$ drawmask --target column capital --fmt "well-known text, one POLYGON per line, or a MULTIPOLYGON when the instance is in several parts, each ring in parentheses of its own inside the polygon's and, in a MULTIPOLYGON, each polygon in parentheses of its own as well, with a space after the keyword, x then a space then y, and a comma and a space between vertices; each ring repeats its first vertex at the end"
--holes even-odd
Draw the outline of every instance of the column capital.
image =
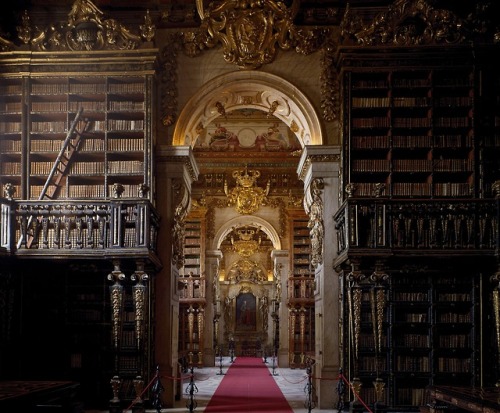
POLYGON ((278 259, 283 259, 283 258, 287 259, 289 256, 289 251, 287 250, 272 250, 271 253, 271 257, 273 260, 278 259))
POLYGON ((191 146, 162 146, 156 150, 156 158, 157 162, 166 164, 168 175, 174 177, 179 177, 184 176, 190 185, 191 184, 198 179, 199 173, 199 169, 194 157, 194 156, 191 146), (178 167, 182 165, 182 169, 178 167))
POLYGON ((222 259, 223 255, 222 251, 220 250, 205 250, 205 257, 208 259, 222 259))
POLYGON ((341 150, 340 146, 326 146, 306 145, 303 150, 302 155, 297 170, 298 178, 305 182, 305 187, 307 187, 312 178, 320 177, 323 178, 332 177, 337 177, 340 170, 341 150))

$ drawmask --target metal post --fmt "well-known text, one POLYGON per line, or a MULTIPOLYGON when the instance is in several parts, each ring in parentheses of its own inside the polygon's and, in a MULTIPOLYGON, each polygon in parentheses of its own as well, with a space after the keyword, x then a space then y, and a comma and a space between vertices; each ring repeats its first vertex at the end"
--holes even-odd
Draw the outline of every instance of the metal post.
POLYGON ((276 349, 274 353, 273 352, 272 363, 272 374, 273 376, 277 376, 278 374, 276 371, 276 366, 276 349))
POLYGON ((226 374, 222 371, 223 361, 222 348, 220 347, 218 348, 219 360, 219 373, 216 374, 219 375, 224 375, 226 374))
POLYGON ((345 391, 346 389, 344 381, 342 369, 340 369, 339 372, 339 379, 337 384, 336 389, 338 395, 337 408, 338 413, 341 413, 343 410, 345 405, 344 401, 345 391))
POLYGON ((186 393, 188 393, 189 397, 188 402, 186 406, 189 410, 190 413, 194 411, 197 407, 197 403, 194 397, 194 394, 198 392, 198 388, 194 382, 194 377, 193 366, 191 366, 191 372, 190 381, 186 389, 186 393))
POLYGON ((153 407, 156 409, 157 413, 161 413, 162 405, 161 398, 161 394, 164 390, 164 386, 163 388, 160 378, 159 369, 159 365, 157 365, 156 370, 156 379, 152 387, 152 391, 153 395, 152 402, 153 407))
POLYGON ((304 390, 306 394, 306 399, 304 405, 307 409, 308 413, 310 413, 315 407, 314 394, 314 390, 312 382, 312 368, 310 364, 308 362, 308 365, 306 369, 308 377, 308 379, 304 390))

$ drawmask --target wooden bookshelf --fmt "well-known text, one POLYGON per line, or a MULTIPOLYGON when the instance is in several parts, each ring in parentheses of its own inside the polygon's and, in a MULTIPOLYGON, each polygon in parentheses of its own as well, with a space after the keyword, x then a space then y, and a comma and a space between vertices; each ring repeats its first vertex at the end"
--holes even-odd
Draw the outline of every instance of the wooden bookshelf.
POLYGON ((477 150, 474 138, 475 72, 471 69, 415 69, 392 69, 372 71, 346 71, 343 78, 349 91, 345 116, 345 136, 350 137, 346 153, 346 171, 344 185, 355 184, 354 196, 373 197, 378 186, 384 186, 379 196, 411 198, 449 197, 472 197, 478 189, 475 185, 476 173, 475 154, 477 150))
POLYGON ((290 230, 291 254, 290 254, 292 273, 288 280, 287 302, 289 309, 288 313, 289 335, 289 363, 292 368, 306 368, 306 357, 314 355, 315 348, 314 325, 315 327, 314 306, 314 271, 311 265, 311 250, 310 231, 308 227, 309 220, 303 211, 291 211, 290 230))
POLYGON ((83 122, 89 122, 85 132, 79 140, 76 135, 71 137, 70 145, 74 144, 74 152, 67 163, 62 163, 57 173, 62 174, 56 194, 59 199, 104 197, 113 198, 112 184, 123 184, 123 197, 139 197, 139 186, 145 184, 151 188, 152 178, 150 154, 152 146, 151 126, 151 95, 152 75, 143 74, 135 76, 102 73, 89 75, 84 73, 80 76, 60 74, 56 76, 32 76, 2 80, 2 86, 5 93, 0 108, 1 184, 12 183, 16 189, 15 198, 38 199, 51 170, 56 162, 77 112, 83 109, 81 119, 76 126, 76 133, 82 130, 83 122), (26 155, 22 155, 24 147, 30 148, 26 155), (25 97, 24 90, 30 91, 25 97))
POLYGON ((395 272, 390 275, 388 284, 384 287, 387 300, 383 318, 382 343, 377 361, 373 320, 373 306, 371 300, 374 284, 367 276, 355 284, 343 281, 343 301, 345 318, 344 340, 351 340, 345 364, 353 377, 357 377, 362 381, 361 396, 366 403, 374 404, 373 379, 380 378, 385 384, 383 403, 405 410, 414 410, 416 406, 424 406, 426 389, 430 384, 445 385, 451 382, 464 386, 473 386, 478 367, 476 363, 480 350, 478 344, 476 327, 479 323, 479 315, 476 309, 479 302, 478 275, 468 274, 464 271, 455 273, 438 270, 425 273, 409 272, 405 274, 395 272), (355 311, 349 302, 351 296, 355 302, 356 293, 360 297, 359 320, 355 321, 355 311))

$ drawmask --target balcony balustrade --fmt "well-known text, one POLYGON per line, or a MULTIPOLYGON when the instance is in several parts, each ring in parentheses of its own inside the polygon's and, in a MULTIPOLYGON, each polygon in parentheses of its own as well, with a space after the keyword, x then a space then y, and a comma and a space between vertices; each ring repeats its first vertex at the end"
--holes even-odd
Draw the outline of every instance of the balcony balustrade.
POLYGON ((144 258, 159 265, 159 260, 156 254, 156 246, 159 223, 159 215, 148 200, 125 200, 117 199, 102 201, 65 200, 61 201, 20 201, 0 197, 1 214, 0 219, 0 249, 3 253, 17 256, 39 258, 46 256, 52 258, 56 253, 58 257, 79 258, 91 258, 101 256, 113 258, 144 258))
POLYGON ((454 200, 433 200, 427 201, 367 199, 356 199, 352 198, 345 201, 334 216, 339 256, 360 252, 366 255, 382 253, 400 254, 429 254, 433 252, 451 254, 480 254, 490 255, 499 249, 499 234, 498 225, 500 208, 498 199, 454 200))

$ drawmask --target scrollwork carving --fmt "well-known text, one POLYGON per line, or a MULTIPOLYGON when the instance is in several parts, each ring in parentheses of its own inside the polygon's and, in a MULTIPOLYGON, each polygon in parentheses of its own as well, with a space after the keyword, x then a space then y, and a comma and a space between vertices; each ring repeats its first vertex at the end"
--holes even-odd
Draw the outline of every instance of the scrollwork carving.
MULTIPOLYGON (((145 41, 149 42, 154 38, 155 29, 148 11, 146 15, 144 24, 140 26, 140 33, 133 32, 116 20, 104 18, 104 14, 91 0, 75 0, 69 14, 67 22, 54 23, 42 30, 32 25, 29 15, 25 11, 20 25, 16 27, 18 38, 23 44, 31 46, 32 50, 39 51, 66 51, 119 50, 137 49, 145 41)), ((0 47, 4 50, 10 50, 16 47, 14 43, 0 38, 0 47)))
POLYGON ((311 194, 312 202, 310 207, 308 227, 310 231, 311 245, 311 265, 315 268, 323 262, 324 225, 323 220, 323 202, 321 198, 322 190, 324 188, 324 184, 323 180, 319 178, 315 178, 311 183, 311 194))
POLYGON ((265 64, 271 63, 276 57, 278 49, 285 50, 295 49, 298 53, 309 54, 319 49, 327 33, 327 29, 297 29, 293 24, 293 20, 298 11, 299 1, 293 0, 291 6, 287 7, 284 2, 273 0, 264 1, 258 0, 245 1, 241 0, 217 2, 213 2, 205 9, 203 0, 197 0, 197 9, 202 22, 198 30, 183 32, 183 44, 185 53, 190 56, 196 56, 204 49, 222 45, 225 60, 243 69, 255 69, 265 64))
POLYGON ((424 0, 397 0, 384 12, 380 13, 367 25, 363 24, 358 16, 349 9, 346 10, 341 27, 341 33, 346 39, 353 38, 359 44, 367 46, 385 44, 389 44, 401 46, 409 46, 444 43, 459 43, 465 40, 464 22, 451 11, 443 9, 436 9, 424 0))

